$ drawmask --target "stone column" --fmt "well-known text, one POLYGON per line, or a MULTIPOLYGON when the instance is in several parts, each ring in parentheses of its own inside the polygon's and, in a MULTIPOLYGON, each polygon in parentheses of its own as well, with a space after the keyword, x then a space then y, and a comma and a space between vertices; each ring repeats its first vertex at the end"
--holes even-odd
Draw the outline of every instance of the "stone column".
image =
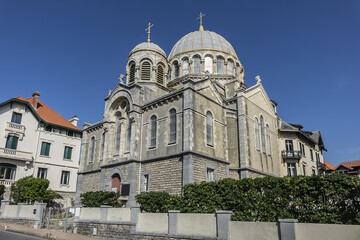
POLYGON ((99 187, 99 191, 103 191, 104 189, 104 183, 106 170, 105 168, 101 168, 100 177, 99 187))
POLYGON ((140 79, 140 66, 136 66, 135 69, 135 82, 139 81, 140 79))
POLYGON ((220 211, 216 211, 216 221, 217 235, 217 239, 220 240, 227 240, 229 236, 229 225, 232 213, 234 212, 230 211, 226 211, 218 210, 220 211))
POLYGON ((107 221, 107 218, 108 208, 111 208, 111 206, 107 205, 101 205, 100 208, 100 221, 107 221))
POLYGON ((8 205, 9 205, 10 200, 1 200, 0 217, 1 216, 2 217, 4 212, 5 206, 8 205))
POLYGON ((177 233, 177 222, 178 214, 181 212, 178 210, 169 210, 168 213, 168 234, 169 236, 176 235, 177 233))
MULTIPOLYGON (((244 168, 248 167, 249 156, 248 155, 248 132, 246 114, 246 105, 245 98, 243 94, 243 90, 239 89, 237 92, 238 123, 239 146, 239 166, 240 168, 244 168)), ((241 171, 240 173, 240 177, 243 178, 248 178, 249 176, 248 171, 241 171)))
POLYGON ((182 186, 185 186, 183 185, 194 183, 194 181, 193 174, 194 176, 193 165, 194 161, 191 154, 187 154, 189 155, 184 155, 182 161, 183 173, 183 177, 182 175, 183 182, 182 186))
POLYGON ((136 164, 137 163, 133 162, 128 165, 128 172, 127 181, 129 185, 130 183, 130 190, 128 200, 126 206, 127 207, 136 207, 137 205, 135 197, 136 195, 136 182, 137 178, 136 169, 136 164))
POLYGON ((77 173, 78 176, 77 177, 76 191, 75 196, 75 206, 80 205, 80 197, 82 185, 83 175, 82 173, 77 173))
POLYGON ((279 228, 280 238, 282 240, 294 240, 296 239, 295 230, 295 224, 299 221, 296 219, 280 219, 278 220, 279 224, 279 228))
POLYGON ((46 203, 36 203, 36 218, 35 216, 36 221, 34 227, 34 228, 39 229, 41 228, 42 221, 43 215, 43 213, 46 207, 46 203))

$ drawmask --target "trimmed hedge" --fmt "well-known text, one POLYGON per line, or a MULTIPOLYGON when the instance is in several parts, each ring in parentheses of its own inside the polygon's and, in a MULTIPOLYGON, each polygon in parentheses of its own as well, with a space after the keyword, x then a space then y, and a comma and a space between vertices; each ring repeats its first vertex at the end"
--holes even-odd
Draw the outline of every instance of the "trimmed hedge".
POLYGON ((120 197, 120 193, 111 192, 97 191, 95 192, 89 192, 83 193, 80 195, 81 199, 81 202, 84 207, 99 207, 102 205, 109 205, 113 207, 121 207, 126 204, 126 201, 119 201, 118 198, 120 197))
POLYGON ((0 196, 4 194, 3 193, 5 192, 5 185, 2 185, 1 183, 0 188, 0 196))
POLYGON ((150 212, 165 212, 168 210, 177 210, 188 213, 213 213, 217 210, 228 210, 233 211, 232 220, 237 221, 269 221, 274 222, 279 219, 290 218, 294 218, 304 223, 326 223, 349 224, 360 224, 360 178, 346 175, 334 174, 330 176, 320 176, 306 177, 302 176, 289 178, 263 177, 263 178, 235 180, 231 179, 226 179, 215 182, 207 182, 186 185, 183 190, 183 197, 173 196, 163 193, 142 193, 136 197, 137 201, 140 205, 142 210, 150 212))

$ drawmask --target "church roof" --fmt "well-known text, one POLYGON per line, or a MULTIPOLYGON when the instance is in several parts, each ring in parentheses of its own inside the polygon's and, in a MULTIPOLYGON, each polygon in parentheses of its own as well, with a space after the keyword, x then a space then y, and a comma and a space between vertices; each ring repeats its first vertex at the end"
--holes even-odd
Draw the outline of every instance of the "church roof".
POLYGON ((166 54, 157 44, 150 42, 144 42, 139 44, 130 52, 129 56, 130 55, 136 52, 141 51, 149 51, 156 52, 162 55, 166 58, 166 54))
POLYGON ((238 59, 237 55, 232 46, 225 38, 218 34, 214 32, 210 31, 196 31, 188 34, 183 37, 175 44, 170 53, 168 57, 170 61, 170 59, 180 54, 193 51, 204 50, 212 50, 221 52, 229 54, 238 59))

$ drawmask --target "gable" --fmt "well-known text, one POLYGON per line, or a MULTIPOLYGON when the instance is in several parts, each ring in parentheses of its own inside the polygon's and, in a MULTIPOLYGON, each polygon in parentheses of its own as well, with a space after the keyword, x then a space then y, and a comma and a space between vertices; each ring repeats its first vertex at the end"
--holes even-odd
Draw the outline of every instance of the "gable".
POLYGON ((271 114, 272 116, 275 112, 274 113, 274 109, 271 104, 269 99, 263 89, 258 87, 258 88, 253 89, 247 93, 246 94, 247 99, 265 111, 271 114))
POLYGON ((222 104, 222 98, 218 91, 214 85, 211 81, 206 81, 201 84, 197 86, 197 92, 217 102, 217 103, 222 104))

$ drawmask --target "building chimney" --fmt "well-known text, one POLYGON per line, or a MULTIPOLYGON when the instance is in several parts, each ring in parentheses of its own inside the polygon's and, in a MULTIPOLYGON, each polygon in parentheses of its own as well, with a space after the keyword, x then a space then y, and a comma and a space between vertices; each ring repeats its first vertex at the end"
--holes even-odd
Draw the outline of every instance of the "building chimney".
POLYGON ((35 91, 32 95, 33 98, 32 105, 35 109, 37 109, 38 101, 38 97, 39 99, 40 93, 37 91, 35 91))
POLYGON ((77 126, 77 125, 79 118, 78 119, 76 115, 74 116, 69 120, 71 124, 72 123, 76 128, 77 126))

